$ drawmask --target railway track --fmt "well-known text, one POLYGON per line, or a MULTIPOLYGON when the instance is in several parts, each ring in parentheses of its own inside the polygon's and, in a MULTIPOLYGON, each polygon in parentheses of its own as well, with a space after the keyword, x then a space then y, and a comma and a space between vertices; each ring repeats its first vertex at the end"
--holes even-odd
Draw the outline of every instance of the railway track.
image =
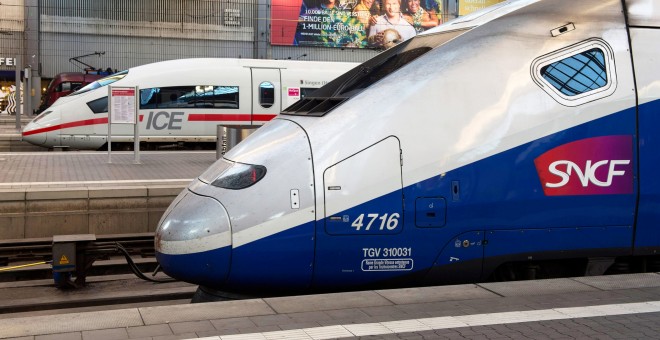
POLYGON ((52 248, 53 238, 10 240, 0 240, 0 318, 17 313, 42 311, 58 309, 77 309, 81 308, 102 310, 135 304, 145 304, 156 305, 189 302, 197 287, 188 283, 174 281, 162 273, 153 273, 157 265, 154 255, 152 232, 141 234, 101 235, 96 237, 96 241, 85 245, 84 250, 88 255, 96 257, 94 262, 86 271, 86 282, 75 289, 56 289, 51 262, 53 257, 52 248), (130 255, 130 260, 139 271, 149 278, 164 282, 149 282, 139 278, 132 272, 125 254, 130 255), (126 249, 124 254, 119 248, 126 249))
MULTIPOLYGON (((86 254, 95 256, 100 265, 93 266, 89 271, 89 275, 116 274, 127 272, 121 268, 129 268, 126 264, 126 260, 107 261, 122 254, 117 244, 121 245, 135 260, 141 271, 153 271, 156 267, 153 244, 153 233, 139 233, 135 234, 96 235, 96 241, 85 246, 86 254)), ((47 238, 0 240, 0 282, 8 282, 20 280, 41 279, 52 278, 52 271, 50 265, 40 265, 32 267, 20 268, 20 266, 52 261, 53 238, 47 238)))

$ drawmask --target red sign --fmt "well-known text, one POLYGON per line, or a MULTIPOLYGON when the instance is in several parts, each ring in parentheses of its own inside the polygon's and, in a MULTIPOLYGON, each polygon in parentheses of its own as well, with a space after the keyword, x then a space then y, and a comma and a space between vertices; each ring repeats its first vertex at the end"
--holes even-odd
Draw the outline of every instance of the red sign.
POLYGON ((632 136, 622 135, 582 139, 556 147, 536 158, 534 162, 546 196, 588 195, 629 194, 633 193, 633 149, 632 136))

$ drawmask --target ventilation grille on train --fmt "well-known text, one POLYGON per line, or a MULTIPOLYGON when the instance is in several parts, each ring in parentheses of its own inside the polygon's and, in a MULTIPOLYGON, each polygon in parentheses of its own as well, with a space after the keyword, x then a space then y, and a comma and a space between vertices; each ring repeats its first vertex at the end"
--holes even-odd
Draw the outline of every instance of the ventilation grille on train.
POLYGON ((282 111, 283 114, 299 115, 314 116, 318 117, 323 116, 330 111, 343 102, 348 98, 335 97, 331 98, 313 98, 307 97, 295 103, 282 111))

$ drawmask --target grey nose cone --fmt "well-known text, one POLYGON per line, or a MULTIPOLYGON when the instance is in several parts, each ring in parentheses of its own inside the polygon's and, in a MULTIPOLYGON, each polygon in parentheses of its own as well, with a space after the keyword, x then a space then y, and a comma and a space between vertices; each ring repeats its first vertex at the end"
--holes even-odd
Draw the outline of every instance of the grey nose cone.
POLYGON ((156 231, 156 250, 161 253, 174 255, 201 252, 231 246, 231 229, 228 214, 224 207, 215 199, 198 195, 188 191, 182 199, 178 202, 162 220, 156 231))

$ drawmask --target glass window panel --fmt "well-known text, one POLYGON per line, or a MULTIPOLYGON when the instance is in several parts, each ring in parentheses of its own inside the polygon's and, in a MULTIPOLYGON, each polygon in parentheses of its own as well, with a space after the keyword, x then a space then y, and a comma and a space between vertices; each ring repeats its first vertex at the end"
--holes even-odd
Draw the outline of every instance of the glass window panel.
POLYGON ((549 83, 563 94, 567 96, 574 96, 594 90, 605 86, 608 81, 604 54, 602 50, 595 48, 561 60, 543 67, 541 70, 541 76, 549 83))
POLYGON ((215 108, 220 108, 239 109, 239 91, 238 86, 213 86, 213 92, 209 94, 212 98, 213 102, 215 108))
POLYGON ((123 78, 128 74, 128 70, 126 70, 104 78, 100 79, 89 84, 73 93, 71 95, 76 95, 80 94, 111 84, 123 78))
POLYGON ((140 91, 140 109, 153 109, 157 107, 160 92, 160 88, 153 88, 149 89, 144 89, 140 91))
POLYGON ((268 82, 262 82, 259 86, 259 102, 262 107, 266 108, 270 108, 274 104, 275 94, 274 87, 272 83, 268 82))
POLYGON ((169 87, 146 89, 141 90, 140 103, 140 109, 169 108, 208 108, 239 109, 239 90, 238 86, 223 86, 201 85, 199 86, 175 87, 169 87))
POLYGON ((108 98, 107 96, 87 103, 88 106, 91 110, 95 114, 108 112, 108 98))
POLYGON ((192 86, 185 87, 165 87, 160 89, 159 95, 158 108, 194 108, 197 94, 196 93, 196 87, 192 86))

